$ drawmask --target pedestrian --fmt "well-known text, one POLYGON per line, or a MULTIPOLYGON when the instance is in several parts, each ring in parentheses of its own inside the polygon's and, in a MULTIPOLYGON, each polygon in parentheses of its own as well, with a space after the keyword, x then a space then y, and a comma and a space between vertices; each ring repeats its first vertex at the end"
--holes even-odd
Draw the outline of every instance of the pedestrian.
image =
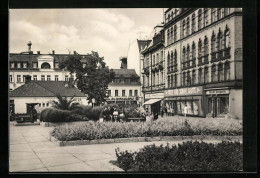
POLYGON ((33 122, 37 120, 37 112, 34 106, 32 110, 33 116, 32 120, 33 118, 33 122))
POLYGON ((165 109, 161 108, 161 117, 165 116, 164 115, 164 110, 165 109))
POLYGON ((185 104, 184 111, 184 116, 185 118, 188 110, 187 105, 187 104, 185 104))
POLYGON ((166 116, 168 116, 167 109, 167 107, 165 107, 164 110, 166 116))
POLYGON ((119 114, 115 106, 114 108, 113 111, 114 109, 113 113, 113 117, 115 122, 116 122, 118 118, 118 114, 119 114))

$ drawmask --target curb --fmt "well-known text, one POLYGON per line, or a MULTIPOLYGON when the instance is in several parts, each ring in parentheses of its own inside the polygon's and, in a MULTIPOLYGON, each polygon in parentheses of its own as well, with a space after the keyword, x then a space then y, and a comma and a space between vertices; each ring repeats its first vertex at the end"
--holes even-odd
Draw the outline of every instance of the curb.
POLYGON ((15 120, 12 124, 15 126, 27 126, 36 125, 40 125, 40 122, 28 123, 17 123, 15 120))
POLYGON ((206 140, 211 140, 230 141, 242 141, 242 136, 213 136, 209 135, 205 136, 206 135, 185 136, 171 136, 151 137, 143 137, 123 138, 108 139, 92 140, 85 140, 65 141, 60 141, 54 137, 50 135, 50 141, 51 141, 58 146, 71 146, 84 145, 99 144, 118 143, 122 143, 139 142, 143 142, 162 141, 172 141, 191 140, 195 141, 197 140, 201 141, 206 140))

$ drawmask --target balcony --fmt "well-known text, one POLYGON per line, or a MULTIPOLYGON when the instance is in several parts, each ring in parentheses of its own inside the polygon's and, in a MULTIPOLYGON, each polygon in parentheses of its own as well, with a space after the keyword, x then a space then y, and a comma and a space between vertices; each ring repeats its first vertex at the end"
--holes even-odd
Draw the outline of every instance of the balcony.
POLYGON ((231 47, 220 50, 216 52, 211 53, 211 62, 215 62, 220 61, 227 59, 229 59, 231 57, 230 52, 230 48, 231 47))

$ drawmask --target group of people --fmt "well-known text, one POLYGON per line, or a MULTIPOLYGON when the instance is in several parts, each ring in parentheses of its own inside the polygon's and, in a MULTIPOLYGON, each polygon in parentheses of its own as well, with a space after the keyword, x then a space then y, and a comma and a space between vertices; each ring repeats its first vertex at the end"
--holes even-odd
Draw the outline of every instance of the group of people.
POLYGON ((121 112, 115 107, 113 107, 107 106, 109 107, 105 107, 101 112, 100 117, 101 117, 105 120, 103 121, 110 121, 114 122, 121 121, 124 119, 124 114, 123 112, 119 113, 121 112))

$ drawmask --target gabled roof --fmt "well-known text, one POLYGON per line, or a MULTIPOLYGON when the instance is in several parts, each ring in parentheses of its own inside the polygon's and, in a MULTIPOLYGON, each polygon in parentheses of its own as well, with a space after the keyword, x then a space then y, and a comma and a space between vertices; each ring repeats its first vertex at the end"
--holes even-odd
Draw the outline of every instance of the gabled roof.
POLYGON ((65 82, 63 81, 31 81, 21 86, 10 92, 10 97, 56 97, 57 92, 58 93, 62 96, 64 96, 71 97, 75 95, 75 97, 85 97, 85 95, 79 90, 74 86, 68 87, 70 88, 65 87, 65 82))
POLYGON ((134 77, 139 78, 139 77, 136 73, 135 69, 113 69, 113 70, 115 74, 115 78, 123 77, 128 78, 134 77))

